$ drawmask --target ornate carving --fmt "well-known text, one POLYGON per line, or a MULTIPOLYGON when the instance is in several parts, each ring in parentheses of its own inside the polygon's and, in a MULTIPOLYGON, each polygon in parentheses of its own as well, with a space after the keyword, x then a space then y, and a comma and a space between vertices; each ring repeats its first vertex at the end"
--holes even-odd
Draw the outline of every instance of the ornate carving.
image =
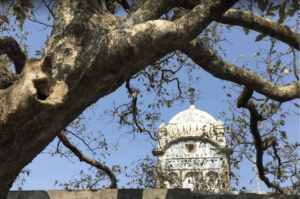
MULTIPOLYGON (((167 126, 162 124, 159 129, 160 131, 167 129, 166 144, 160 149, 162 154, 161 159, 161 163, 163 167, 167 167, 171 169, 170 179, 174 179, 172 183, 165 182, 166 188, 174 188, 178 187, 185 188, 190 188, 193 190, 219 190, 230 189, 230 181, 228 169, 229 156, 231 151, 228 147, 224 147, 226 142, 219 143, 217 138, 221 136, 212 131, 213 125, 216 121, 212 116, 205 112, 195 109, 195 107, 192 103, 191 108, 178 114, 172 118, 167 126)), ((223 133, 224 129, 221 124, 219 119, 217 132, 223 133)), ((225 142, 225 137, 223 134, 222 138, 225 142)))

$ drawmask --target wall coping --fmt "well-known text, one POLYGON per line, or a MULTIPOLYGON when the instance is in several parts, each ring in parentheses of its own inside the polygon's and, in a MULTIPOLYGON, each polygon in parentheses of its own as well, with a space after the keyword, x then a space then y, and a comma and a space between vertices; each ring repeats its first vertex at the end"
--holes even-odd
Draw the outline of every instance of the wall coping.
POLYGON ((223 199, 272 199, 299 199, 300 195, 293 195, 253 191, 244 192, 236 191, 192 191, 189 189, 95 189, 91 190, 87 189, 78 189, 74 190, 36 190, 14 191, 10 191, 8 195, 7 199, 83 199, 100 199, 143 199, 216 199, 214 198, 223 199))

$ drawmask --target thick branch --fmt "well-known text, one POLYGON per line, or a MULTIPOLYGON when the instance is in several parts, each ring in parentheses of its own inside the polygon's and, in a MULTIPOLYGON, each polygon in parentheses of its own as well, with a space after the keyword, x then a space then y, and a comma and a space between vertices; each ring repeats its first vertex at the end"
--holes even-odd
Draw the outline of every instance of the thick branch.
POLYGON ((193 31, 194 29, 202 30, 198 32, 191 36, 191 38, 194 38, 202 32, 203 25, 205 28, 210 24, 212 19, 214 19, 219 15, 220 15, 233 6, 237 1, 237 0, 218 1, 202 0, 199 5, 199 1, 195 0, 185 1, 187 0, 163 0, 165 1, 157 0, 146 0, 144 1, 134 1, 130 9, 125 21, 117 29, 122 29, 127 28, 136 24, 142 23, 151 20, 159 19, 162 15, 166 13, 170 10, 175 7, 182 7, 191 10, 191 12, 184 16, 179 19, 181 20, 176 20, 176 25, 181 27, 185 30, 193 31), (209 18, 209 20, 206 19, 209 18))
POLYGON ((11 86, 16 80, 18 75, 14 74, 6 61, 1 57, 0 58, 0 89, 5 89, 11 86))
POLYGON ((14 63, 16 71, 16 74, 21 74, 21 72, 24 67, 26 60, 26 56, 21 50, 18 44, 14 38, 5 36, 1 36, 0 39, 0 55, 7 54, 7 55, 14 63))
POLYGON ((0 140, 1 140, 10 135, 13 130, 23 125, 47 108, 50 107, 54 108, 62 105, 67 97, 68 88, 64 82, 58 81, 52 77, 51 67, 51 57, 46 56, 42 59, 36 59, 34 58, 27 61, 21 75, 21 80, 12 85, 9 89, 0 90, 0 99, 1 103, 0 122, 0 140))
POLYGON ((237 100, 237 108, 243 107, 247 106, 248 102, 251 97, 253 93, 253 90, 248 88, 248 87, 247 88, 246 85, 240 94, 237 100))
POLYGON ((229 10, 225 12, 222 16, 216 18, 218 22, 227 24, 236 25, 250 29, 261 33, 266 34, 279 40, 293 47, 298 50, 299 50, 300 35, 295 31, 287 26, 276 22, 267 18, 262 17, 258 15, 248 11, 244 11, 235 9, 229 9, 229 10))
POLYGON ((276 85, 269 81, 261 77, 257 74, 251 71, 240 68, 223 60, 222 58, 211 49, 205 45, 205 43, 198 38, 197 38, 192 41, 180 49, 183 52, 193 60, 193 61, 215 77, 237 83, 237 84, 244 85, 253 90, 259 93, 264 95, 269 98, 275 100, 279 102, 284 102, 292 100, 299 97, 300 87, 300 80, 290 85, 286 86, 282 86, 276 85))
MULTIPOLYGON (((59 90, 64 92, 56 94, 55 87, 49 90, 49 94, 53 92, 53 102, 64 106, 54 106, 39 108, 39 104, 46 102, 51 95, 45 100, 37 99, 38 94, 37 90, 47 91, 45 75, 39 69, 36 74, 36 68, 28 68, 30 75, 21 78, 24 88, 30 88, 30 91, 23 91, 30 94, 9 96, 8 94, 0 95, 4 97, 7 102, 13 98, 23 102, 23 112, 27 111, 26 107, 36 110, 34 104, 38 106, 38 114, 29 115, 12 120, 1 119, 1 124, 9 122, 11 126, 20 119, 28 121, 14 129, 11 136, 0 142, 0 199, 6 197, 9 190, 22 168, 28 164, 42 151, 49 145, 58 134, 89 106, 96 102, 101 98, 113 92, 133 75, 142 70, 155 61, 176 50, 183 44, 198 36, 215 18, 218 14, 222 14, 237 1, 201 1, 202 5, 198 6, 187 14, 174 22, 170 22, 162 20, 138 21, 142 24, 136 24, 131 28, 120 30, 114 29, 122 23, 122 19, 109 13, 102 4, 106 0, 58 0, 56 7, 53 28, 45 50, 45 55, 51 56, 53 74, 46 76, 65 83, 64 86, 58 86, 59 90), (69 97, 65 101, 66 91, 69 97), (28 102, 28 98, 32 100, 28 102)), ((144 13, 138 10, 137 12, 151 16, 151 12, 144 13)), ((143 7, 151 5, 149 0, 143 7)), ((18 111, 10 113, 17 115, 18 111)), ((41 99, 45 98, 44 92, 41 99)), ((16 88, 8 89, 15 90, 16 88)))
MULTIPOLYGON (((261 180, 265 182, 265 183, 268 187, 269 188, 273 187, 277 189, 280 193, 284 193, 284 191, 278 184, 274 184, 269 181, 268 177, 265 176, 263 162, 263 151, 270 145, 268 144, 272 144, 273 148, 275 148, 275 142, 270 141, 269 143, 267 139, 266 142, 263 142, 260 133, 258 129, 258 122, 263 120, 262 119, 262 118, 258 112, 258 111, 255 106, 255 104, 251 101, 249 101, 253 92, 253 91, 245 86, 241 94, 238 99, 240 107, 248 109, 250 113, 250 131, 252 134, 254 139, 256 151, 257 152, 256 159, 256 164, 259 172, 259 176, 261 180), (248 99, 248 103, 244 102, 248 99)), ((278 157, 277 153, 276 148, 274 151, 278 157)), ((269 140, 273 140, 272 138, 269 140)))
POLYGON ((109 176, 111 180, 111 183, 110 188, 117 188, 117 182, 116 177, 113 171, 105 165, 95 160, 88 157, 81 152, 74 144, 70 142, 66 135, 62 132, 60 132, 58 136, 58 137, 67 148, 68 148, 79 158, 80 162, 83 161, 97 168, 106 172, 109 176))
POLYGON ((133 1, 128 13, 124 19, 124 22, 116 29, 122 29, 127 28, 136 24, 142 23, 151 20, 157 19, 167 12, 172 8, 180 4, 180 0, 163 1, 159 0, 147 0, 141 1, 143 0, 139 0, 137 1, 133 1))

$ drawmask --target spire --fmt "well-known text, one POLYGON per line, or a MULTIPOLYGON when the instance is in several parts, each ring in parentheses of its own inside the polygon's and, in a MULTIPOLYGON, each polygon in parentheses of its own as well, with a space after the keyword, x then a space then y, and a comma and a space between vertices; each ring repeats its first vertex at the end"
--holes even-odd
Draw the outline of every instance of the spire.
POLYGON ((193 87, 190 87, 188 91, 191 93, 190 96, 191 97, 190 101, 191 105, 194 105, 194 101, 195 103, 194 98, 194 94, 193 94, 195 90, 193 87))
POLYGON ((218 116, 218 120, 215 124, 216 128, 218 126, 224 126, 224 124, 221 120, 220 122, 220 116, 218 116))
POLYGON ((159 126, 159 130, 161 130, 162 131, 166 129, 166 126, 164 122, 164 119, 162 119, 162 124, 159 126), (162 129, 164 129, 162 130, 162 129))

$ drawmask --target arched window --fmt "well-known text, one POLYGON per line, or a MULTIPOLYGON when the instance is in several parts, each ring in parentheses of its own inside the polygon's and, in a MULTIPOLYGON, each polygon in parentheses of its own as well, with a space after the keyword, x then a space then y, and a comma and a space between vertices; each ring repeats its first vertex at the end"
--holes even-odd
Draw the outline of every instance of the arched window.
POLYGON ((218 188, 217 184, 218 174, 217 172, 213 171, 209 171, 206 175, 206 183, 209 191, 210 190, 214 190, 218 188))
POLYGON ((179 188, 180 185, 179 180, 178 174, 174 173, 170 173, 168 176, 168 180, 167 185, 168 183, 168 188, 179 188))
POLYGON ((200 186, 201 182, 200 184, 200 177, 202 181, 202 174, 197 172, 188 172, 185 176, 183 180, 183 188, 189 188, 192 190, 190 191, 199 190, 200 186))

